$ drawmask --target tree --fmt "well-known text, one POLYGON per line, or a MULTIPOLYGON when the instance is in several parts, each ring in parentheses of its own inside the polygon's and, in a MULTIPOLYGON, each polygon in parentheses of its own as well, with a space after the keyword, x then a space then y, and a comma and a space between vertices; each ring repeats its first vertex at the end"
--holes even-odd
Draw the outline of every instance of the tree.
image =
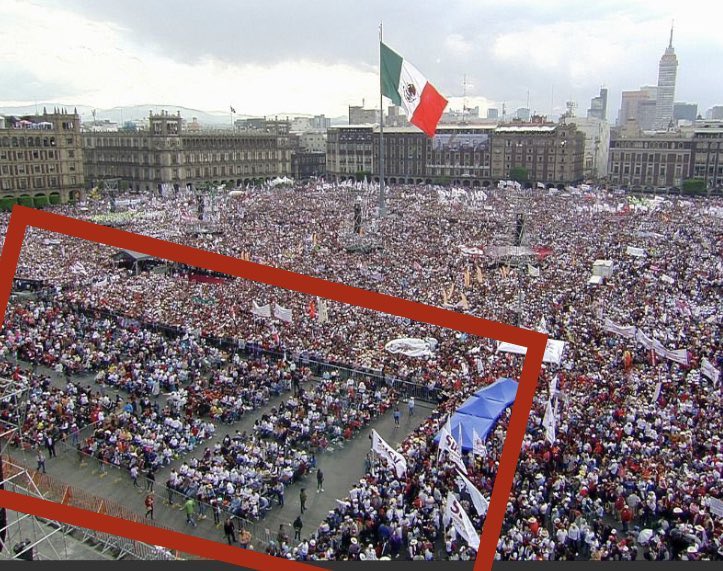
POLYGON ((519 183, 524 183, 529 181, 528 172, 527 168, 521 167, 514 167, 510 169, 510 179, 519 183))
POLYGON ((705 180, 701 178, 693 178, 691 179, 687 179, 683 181, 682 189, 684 194, 688 194, 697 195, 705 194, 707 189, 705 180))

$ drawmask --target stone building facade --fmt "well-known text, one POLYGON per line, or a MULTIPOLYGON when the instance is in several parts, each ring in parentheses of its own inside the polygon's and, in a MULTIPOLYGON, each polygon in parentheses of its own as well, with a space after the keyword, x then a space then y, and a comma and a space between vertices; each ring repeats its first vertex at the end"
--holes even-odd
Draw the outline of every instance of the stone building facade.
POLYGON ((84 192, 84 159, 80 129, 80 119, 77 112, 70 113, 56 108, 52 113, 16 118, 5 117, 0 126, 0 196, 5 204, 19 203, 31 206, 41 206, 82 199, 84 192))
POLYGON ((86 178, 93 184, 109 179, 125 181, 134 191, 157 191, 165 183, 177 188, 201 188, 206 186, 225 184, 230 187, 291 175, 291 146, 289 141, 288 122, 267 122, 265 129, 250 131, 227 130, 191 132, 183 132, 181 116, 162 113, 149 116, 149 129, 144 131, 126 132, 84 133, 86 178))

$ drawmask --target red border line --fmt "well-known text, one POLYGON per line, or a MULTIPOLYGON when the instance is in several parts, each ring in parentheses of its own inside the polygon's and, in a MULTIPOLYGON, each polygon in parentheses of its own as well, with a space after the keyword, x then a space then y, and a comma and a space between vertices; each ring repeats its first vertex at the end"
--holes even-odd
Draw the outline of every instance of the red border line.
MULTIPOLYGON (((482 534, 474 571, 490 571, 492 566, 540 371, 547 339, 544 334, 424 304, 243 260, 72 218, 15 205, 12 212, 0 259, 0 328, 3 323, 26 228, 30 226, 122 249, 128 249, 156 257, 207 269, 282 288, 468 333, 516 344, 527 348, 516 397, 482 534)), ((273 571, 291 568, 302 569, 319 568, 313 565, 277 558, 261 553, 237 548, 177 532, 160 529, 6 491, 0 493, 0 505, 19 511, 166 547, 207 558, 232 563, 260 571, 273 571)))

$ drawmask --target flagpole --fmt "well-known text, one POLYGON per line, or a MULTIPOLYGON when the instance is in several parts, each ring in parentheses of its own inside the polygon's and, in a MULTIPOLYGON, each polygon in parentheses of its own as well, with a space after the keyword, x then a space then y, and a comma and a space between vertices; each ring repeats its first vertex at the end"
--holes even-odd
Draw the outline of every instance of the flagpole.
POLYGON ((382 60, 381 46, 383 38, 383 29, 381 21, 379 27, 380 71, 379 82, 380 90, 380 127, 379 150, 379 172, 380 180, 379 203, 379 215, 381 220, 385 215, 385 193, 384 170, 384 151, 383 128, 383 118, 384 114, 383 109, 382 78, 381 60, 382 60))

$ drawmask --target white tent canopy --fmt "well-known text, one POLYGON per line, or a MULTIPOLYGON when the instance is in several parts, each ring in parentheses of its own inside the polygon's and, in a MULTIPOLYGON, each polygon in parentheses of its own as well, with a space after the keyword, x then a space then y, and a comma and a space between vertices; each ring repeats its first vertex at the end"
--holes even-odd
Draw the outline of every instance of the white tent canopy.
MULTIPOLYGON (((548 339, 542 362, 560 365, 562 356, 566 343, 562 341, 552 339, 548 339)), ((502 352, 525 355, 527 351, 526 347, 504 342, 499 342, 497 349, 497 353, 502 352)))
POLYGON ((613 270, 613 260, 607 260, 599 259, 594 261, 592 270, 593 276, 611 277, 613 270))

